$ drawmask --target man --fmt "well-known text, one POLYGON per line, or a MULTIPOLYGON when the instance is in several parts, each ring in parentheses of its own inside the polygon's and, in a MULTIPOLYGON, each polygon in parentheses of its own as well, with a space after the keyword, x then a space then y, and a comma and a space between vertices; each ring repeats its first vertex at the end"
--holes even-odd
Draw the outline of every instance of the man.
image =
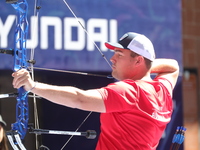
POLYGON ((101 112, 101 133, 95 150, 155 150, 164 131, 171 118, 172 110, 172 91, 176 83, 178 77, 179 69, 177 61, 170 59, 155 59, 155 55, 153 46, 150 40, 143 35, 133 32, 129 32, 122 36, 118 43, 104 43, 108 48, 114 50, 114 56, 110 59, 112 63, 112 76, 119 80, 118 82, 110 84, 108 86, 98 89, 82 90, 75 87, 63 86, 56 86, 34 82, 27 71, 23 69, 16 72, 12 75, 14 78, 13 83, 14 89, 23 86, 25 90, 30 91, 55 103, 69 107, 90 111, 101 112), (153 73, 157 73, 157 75, 152 81, 150 74, 153 73))

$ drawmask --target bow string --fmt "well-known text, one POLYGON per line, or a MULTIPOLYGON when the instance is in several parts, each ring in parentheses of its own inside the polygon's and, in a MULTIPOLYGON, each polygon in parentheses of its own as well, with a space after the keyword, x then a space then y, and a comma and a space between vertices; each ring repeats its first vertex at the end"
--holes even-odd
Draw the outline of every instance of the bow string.
MULTIPOLYGON (((67 2, 68 1, 64 0, 63 1, 69 10, 77 21, 77 22, 81 27, 89 38, 90 40, 94 45, 104 59, 111 69, 112 67, 108 60, 105 56, 101 50, 97 45, 90 35, 89 33, 83 25, 79 20, 77 16, 74 12, 70 6, 67 2)), ((88 114, 77 128, 75 131, 76 132, 77 132, 89 117, 92 113, 92 112, 91 110, 88 114)), ((67 141, 65 143, 61 149, 62 150, 63 150, 73 137, 75 135, 71 135, 67 141)), ((111 78, 113 77, 108 77, 107 75, 107 78, 111 78)))

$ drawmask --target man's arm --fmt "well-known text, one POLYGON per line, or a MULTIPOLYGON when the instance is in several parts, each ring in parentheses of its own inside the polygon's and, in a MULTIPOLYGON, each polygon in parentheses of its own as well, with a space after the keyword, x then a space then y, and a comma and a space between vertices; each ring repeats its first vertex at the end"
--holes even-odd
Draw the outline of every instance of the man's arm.
POLYGON ((31 92, 32 92, 54 103, 55 103, 69 107, 73 108, 77 108, 83 110, 99 112, 105 112, 105 108, 103 100, 101 94, 96 90, 82 90, 75 87, 65 86, 55 86, 41 83, 37 83, 32 80, 30 76, 29 72, 24 69, 22 69, 18 71, 13 73, 12 76, 14 77, 13 82, 13 86, 14 88, 18 88, 23 86, 26 91, 32 89, 31 92))
POLYGON ((173 59, 155 59, 151 68, 151 73, 156 73, 158 78, 158 76, 163 77, 169 80, 171 83, 173 87, 174 88, 177 81, 177 80, 179 73, 179 66, 177 61, 173 59))

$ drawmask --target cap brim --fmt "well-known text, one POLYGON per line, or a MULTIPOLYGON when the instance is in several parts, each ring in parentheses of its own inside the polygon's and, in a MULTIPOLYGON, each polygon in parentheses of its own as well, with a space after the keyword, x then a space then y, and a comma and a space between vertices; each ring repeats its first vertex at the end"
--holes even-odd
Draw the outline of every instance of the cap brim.
POLYGON ((116 48, 123 48, 121 49, 125 48, 120 44, 118 43, 114 43, 106 42, 105 45, 108 49, 114 50, 116 48))
POLYGON ((6 125, 6 123, 4 121, 0 121, 0 124, 4 125, 5 127, 6 125))

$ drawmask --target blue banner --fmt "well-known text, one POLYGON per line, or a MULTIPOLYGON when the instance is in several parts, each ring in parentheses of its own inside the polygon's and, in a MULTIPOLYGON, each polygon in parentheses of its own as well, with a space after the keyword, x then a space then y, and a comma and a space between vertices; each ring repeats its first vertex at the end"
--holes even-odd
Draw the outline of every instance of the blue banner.
MULTIPOLYGON (((38 2, 41 7, 39 11, 38 19, 33 16, 34 8, 34 1, 29 0, 29 21, 30 29, 27 43, 28 55, 31 49, 35 49, 35 53, 36 67, 91 72, 110 72, 111 68, 104 59, 104 54, 108 62, 113 53, 104 46, 104 41, 117 42, 122 35, 127 32, 137 32, 145 35, 153 42, 157 58, 171 58, 175 59, 179 62, 180 68, 182 68, 181 25, 181 0, 124 0, 67 0, 67 2, 78 18, 76 19, 62 0, 50 0, 38 2), (82 29, 84 28, 88 33, 88 34, 82 29), (96 48, 94 42, 97 46, 96 48)), ((12 49, 14 45, 14 34, 16 13, 10 4, 6 4, 5 1, 0 1, 0 49, 12 49)), ((175 107, 172 119, 165 132, 158 147, 158 150, 163 150, 168 149, 171 143, 172 138, 177 126, 182 126, 182 111, 181 80, 180 78, 174 92, 174 101, 175 107)), ((12 69, 13 57, 1 54, 0 57, 0 69, 12 69)), ((92 146, 90 141, 85 147, 74 144, 72 145, 84 149, 94 149, 96 142, 95 140, 92 146)), ((47 143, 56 146, 59 140, 51 142, 50 143, 48 138, 47 143)), ((50 119, 43 121, 47 124, 48 120, 52 123, 50 119)), ((52 106, 54 111, 56 106, 52 106)), ((47 115, 52 111, 47 111, 47 115)), ((65 120, 67 125, 69 120, 65 120)), ((78 111, 78 116, 81 114, 78 111)), ((99 125, 97 121, 97 127, 99 125)))
MULTIPOLYGON (((145 35, 153 42, 157 57, 174 58, 182 65, 181 44, 181 19, 180 0, 171 0, 167 1, 161 0, 157 1, 147 0, 128 0, 124 1, 116 0, 103 0, 99 1, 95 0, 83 0, 79 1, 75 0, 68 0, 67 2, 78 18, 78 20, 90 35, 87 35, 62 0, 54 0, 52 1, 40 1, 41 8, 39 11, 38 22, 33 15, 34 5, 34 1, 29 1, 29 15, 30 31, 27 43, 28 50, 35 49, 35 58, 37 67, 62 69, 67 70, 90 71, 110 71, 111 69, 102 56, 103 55, 109 60, 112 55, 112 51, 108 50, 104 45, 104 42, 110 41, 115 43, 125 32, 134 31, 145 35), (103 54, 102 55, 94 45, 94 41, 103 54)), ((0 48, 13 48, 13 36, 15 25, 15 12, 11 5, 2 1, 0 4, 1 11, 0 16, 0 48)), ((0 55, 1 62, 0 69, 9 69, 12 62, 12 57, 0 55)))

